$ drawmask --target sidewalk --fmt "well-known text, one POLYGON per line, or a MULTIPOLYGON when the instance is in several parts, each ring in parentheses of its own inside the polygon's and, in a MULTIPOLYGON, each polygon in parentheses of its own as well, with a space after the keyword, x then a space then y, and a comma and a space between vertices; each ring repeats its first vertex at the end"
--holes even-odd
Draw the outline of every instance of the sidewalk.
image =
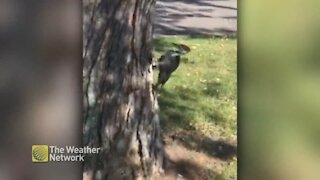
POLYGON ((155 36, 170 35, 198 35, 203 36, 209 35, 235 37, 237 32, 237 0, 158 0, 156 4, 156 10, 154 19, 155 31, 155 36))

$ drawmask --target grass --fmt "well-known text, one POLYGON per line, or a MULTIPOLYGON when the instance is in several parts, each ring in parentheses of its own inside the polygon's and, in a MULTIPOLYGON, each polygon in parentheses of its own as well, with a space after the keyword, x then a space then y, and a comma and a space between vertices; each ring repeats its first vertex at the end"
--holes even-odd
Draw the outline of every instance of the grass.
MULTIPOLYGON (((161 108, 161 114, 163 122, 163 128, 174 130, 178 128, 194 128, 209 136, 220 136, 224 138, 231 139, 236 138, 237 129, 236 116, 236 100, 237 102, 236 75, 236 53, 237 49, 236 40, 230 39, 201 39, 197 38, 193 39, 185 37, 168 37, 155 40, 156 55, 158 58, 164 50, 163 45, 169 46, 169 42, 182 43, 191 47, 191 52, 184 56, 179 68, 175 71, 160 93, 159 101, 161 108)), ((154 75, 157 76, 157 71, 154 75)))
MULTIPOLYGON (((175 37, 165 37, 154 40, 155 54, 158 58, 172 42, 185 44, 191 47, 191 52, 183 57, 179 67, 173 74, 160 93, 159 101, 160 107, 161 125, 165 134, 169 134, 175 132, 183 130, 194 130, 206 137, 211 137, 228 141, 236 141, 237 129, 236 109, 237 105, 237 74, 237 39, 192 38, 177 36, 175 37)), ((225 169, 221 174, 222 177, 236 176, 236 165, 226 165, 225 169)), ((156 82, 157 72, 155 72, 155 80, 156 82)), ((236 160, 230 163, 236 164, 236 160)))

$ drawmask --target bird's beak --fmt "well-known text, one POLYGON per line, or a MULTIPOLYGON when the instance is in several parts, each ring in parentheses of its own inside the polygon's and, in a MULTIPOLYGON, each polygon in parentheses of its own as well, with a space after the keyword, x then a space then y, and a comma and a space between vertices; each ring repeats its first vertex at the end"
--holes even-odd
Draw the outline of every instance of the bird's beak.
POLYGON ((173 53, 172 56, 179 56, 183 53, 173 53))

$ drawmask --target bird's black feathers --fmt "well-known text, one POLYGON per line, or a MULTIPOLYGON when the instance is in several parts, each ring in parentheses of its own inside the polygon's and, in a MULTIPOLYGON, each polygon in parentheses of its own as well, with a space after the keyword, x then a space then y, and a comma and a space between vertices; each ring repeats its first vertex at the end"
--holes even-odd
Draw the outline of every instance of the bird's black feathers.
POLYGON ((167 82, 171 75, 178 67, 180 63, 180 56, 189 52, 190 52, 190 48, 188 46, 181 44, 173 44, 179 49, 177 50, 169 50, 164 53, 159 59, 156 65, 157 68, 158 66, 159 71, 158 80, 156 86, 156 90, 161 84, 161 87, 167 82))

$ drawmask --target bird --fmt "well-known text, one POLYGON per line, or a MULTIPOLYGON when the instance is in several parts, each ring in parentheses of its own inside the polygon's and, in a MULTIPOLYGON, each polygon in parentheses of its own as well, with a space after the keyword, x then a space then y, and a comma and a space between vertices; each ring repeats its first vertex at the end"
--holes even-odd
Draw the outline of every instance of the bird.
POLYGON ((191 50, 187 45, 181 44, 172 43, 172 45, 176 47, 176 50, 168 50, 161 56, 156 64, 154 64, 154 67, 156 67, 159 69, 158 80, 155 86, 156 90, 161 86, 161 89, 164 85, 169 79, 172 73, 179 67, 180 61, 180 56, 189 53, 191 50))

